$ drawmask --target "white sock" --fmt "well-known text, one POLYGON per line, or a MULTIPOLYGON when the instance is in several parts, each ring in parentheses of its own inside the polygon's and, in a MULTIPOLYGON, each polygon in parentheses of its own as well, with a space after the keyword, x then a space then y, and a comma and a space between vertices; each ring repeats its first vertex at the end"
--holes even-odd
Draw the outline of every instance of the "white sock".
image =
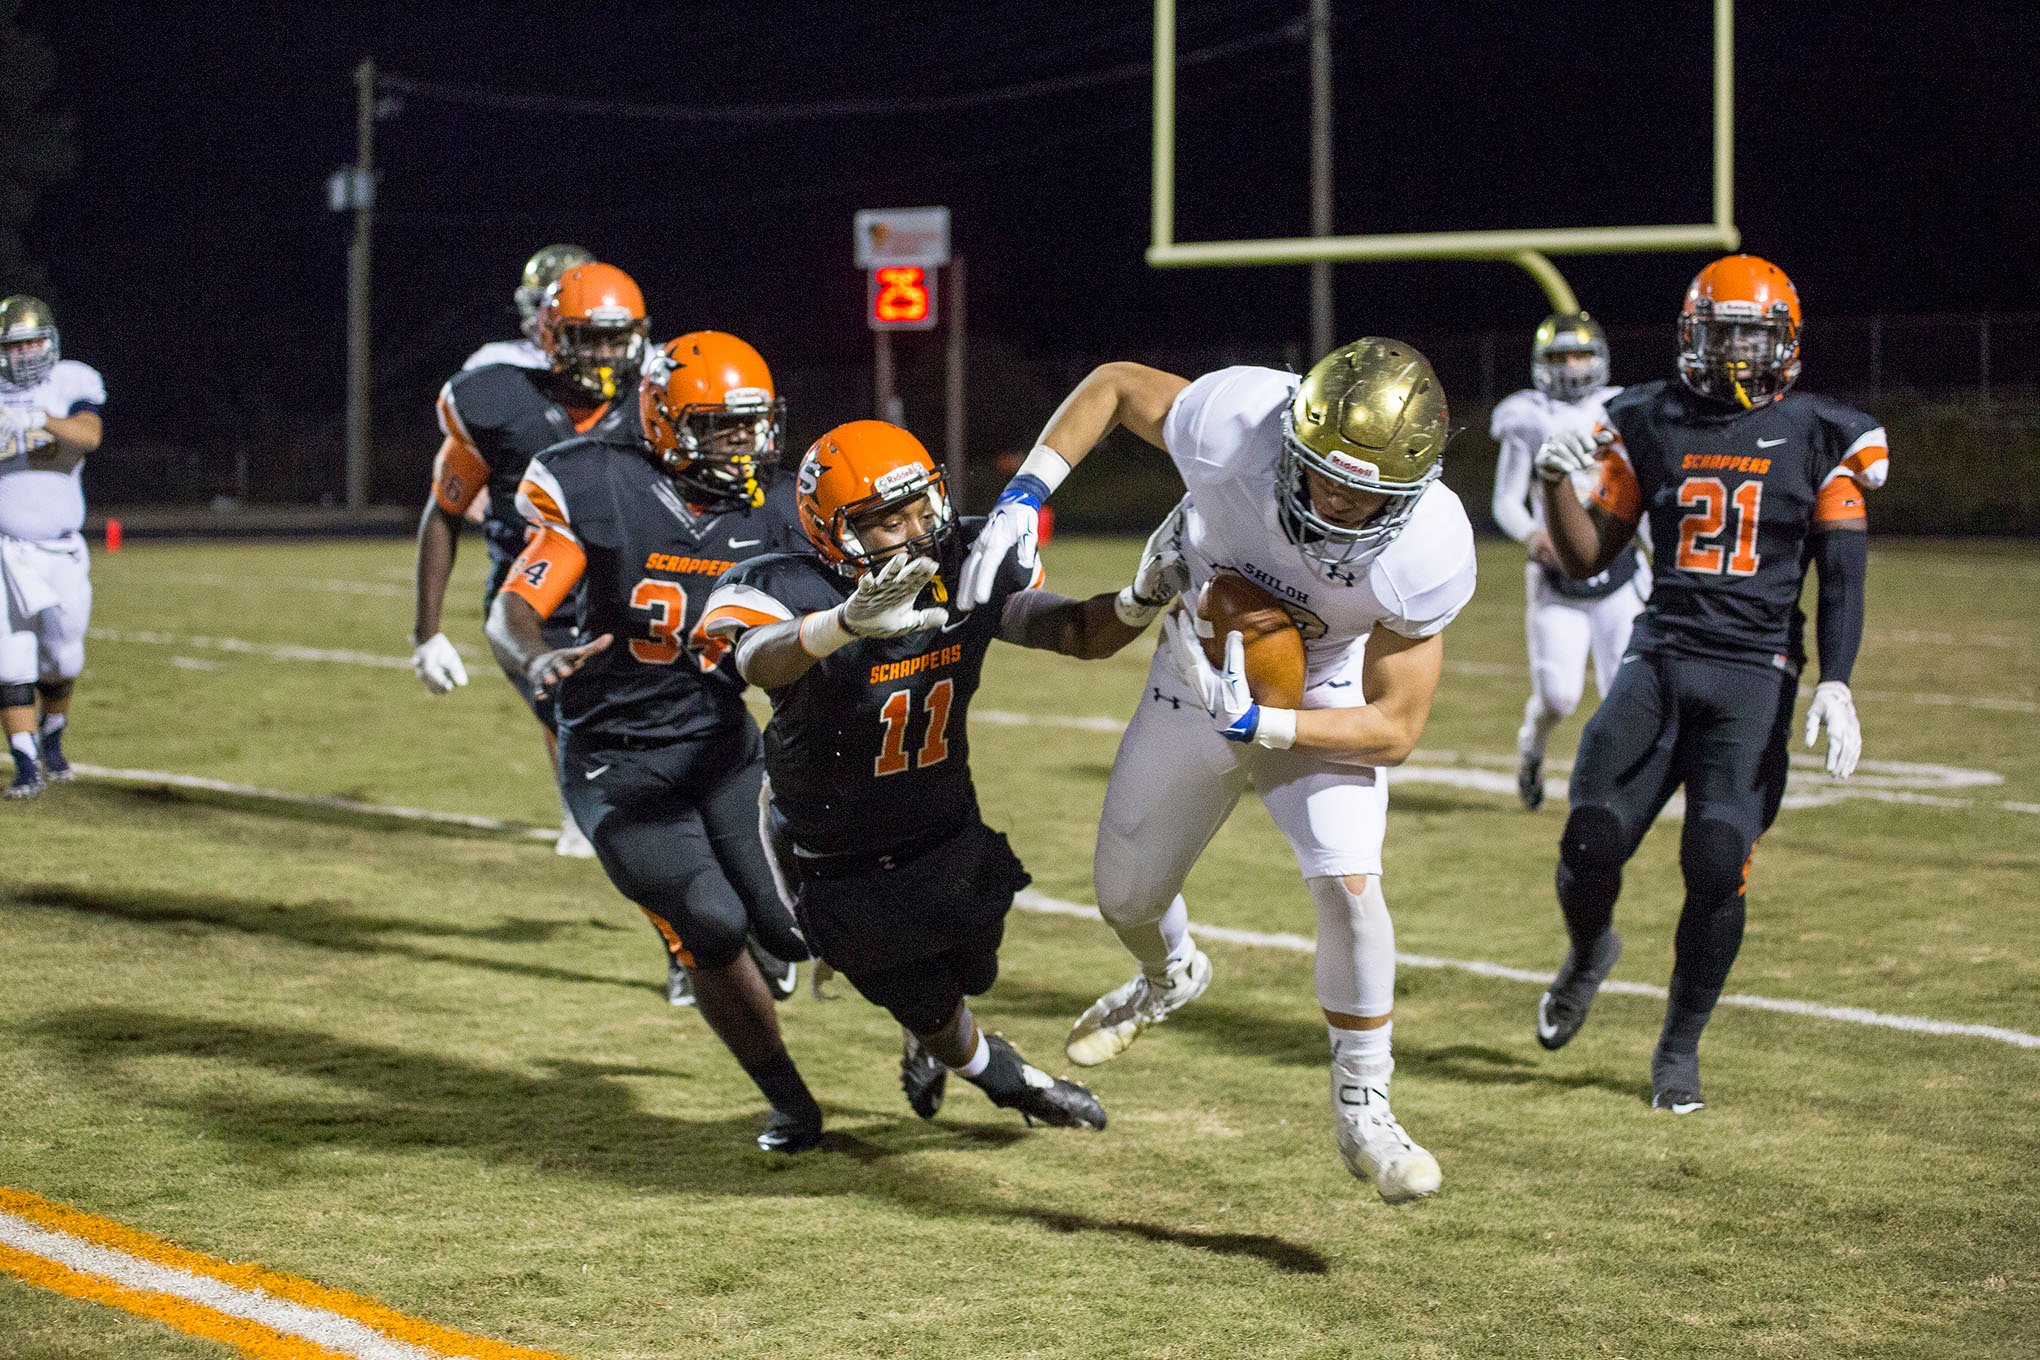
POLYGON ((12 750, 30 761, 37 761, 39 754, 36 737, 33 733, 23 732, 9 735, 9 745, 12 750))
POLYGON ((1366 1084, 1385 1088, 1394 1066, 1391 1049, 1392 1021, 1373 1029, 1357 1030, 1328 1026, 1333 1064, 1363 1079, 1366 1084))
POLYGON ((45 738, 63 730, 67 724, 67 715, 62 713, 46 715, 42 720, 41 733, 45 738))
POLYGON ((1143 973, 1156 983, 1164 980, 1170 967, 1188 959, 1196 947, 1188 932, 1187 904, 1179 893, 1172 900, 1159 921, 1144 928, 1121 928, 1115 925, 1122 942, 1138 959, 1143 973))
POLYGON ((980 1028, 978 1034, 976 1047, 971 1057, 964 1065, 950 1069, 967 1079, 974 1078, 984 1072, 989 1064, 991 1053, 986 1037, 980 1028))

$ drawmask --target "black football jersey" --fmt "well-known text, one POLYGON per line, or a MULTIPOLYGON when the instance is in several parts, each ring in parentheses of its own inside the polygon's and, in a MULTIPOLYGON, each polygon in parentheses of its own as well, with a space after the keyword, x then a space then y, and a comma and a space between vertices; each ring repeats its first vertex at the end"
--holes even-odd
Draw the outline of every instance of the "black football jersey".
POLYGON ((558 687, 560 729, 588 742, 611 736, 654 741, 681 740, 749 719, 740 698, 743 685, 725 645, 695 632, 708 597, 721 574, 745 560, 806 545, 798 525, 791 477, 774 478, 762 507, 720 512, 695 509, 645 455, 634 419, 621 428, 580 436, 547 449, 534 460, 526 488, 546 525, 564 523, 585 556, 576 623, 579 638, 613 635, 614 643, 558 687))
MULTIPOLYGON (((512 557, 523 548, 529 526, 516 507, 516 491, 528 464, 540 451, 577 435, 573 417, 557 398, 551 375, 546 371, 505 364, 491 364, 458 373, 443 386, 440 398, 440 421, 445 432, 470 444, 487 464, 488 503, 483 530, 512 557)), ((620 401, 603 411, 588 433, 626 426, 636 429, 636 402, 620 401)))
MULTIPOLYGON (((984 521, 964 519, 942 551, 940 572, 918 603, 950 605, 953 615, 947 626, 894 638, 859 640, 824 658, 792 684, 769 692, 774 712, 765 734, 767 771, 775 802, 797 847, 812 854, 874 853, 948 834, 979 815, 968 762, 967 709, 979 686, 984 657, 999 632, 1006 600, 1037 578, 1008 557, 989 601, 965 616, 952 610, 963 558, 984 521)), ((794 616, 832 608, 850 596, 853 583, 811 552, 759 558, 734 568, 724 584, 744 584, 775 600, 794 616)))
POLYGON ((1659 380, 1628 388, 1606 406, 1623 464, 1635 480, 1631 490, 1610 484, 1621 469, 1606 466, 1597 499, 1605 508, 1631 492, 1648 520, 1653 552, 1652 592, 1646 609, 1634 627, 1629 647, 1636 652, 1667 651, 1799 670, 1804 660, 1801 594, 1821 490, 1837 475, 1854 475, 1861 486, 1874 487, 1883 481, 1886 434, 1873 418, 1828 398, 1796 392, 1752 411, 1729 408, 1698 398, 1677 381, 1659 380))

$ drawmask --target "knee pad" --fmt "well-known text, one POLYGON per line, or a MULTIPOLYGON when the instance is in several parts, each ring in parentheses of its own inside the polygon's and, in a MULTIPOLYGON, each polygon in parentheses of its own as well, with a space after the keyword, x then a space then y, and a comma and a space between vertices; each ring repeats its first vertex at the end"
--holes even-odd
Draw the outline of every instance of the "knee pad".
POLYGON ((0 684, 0 708, 34 707, 36 701, 37 687, 31 683, 0 684))
POLYGON ((1620 870, 1627 858, 1625 835, 1619 818, 1608 808, 1590 805, 1572 808, 1561 836, 1560 863, 1577 874, 1605 874, 1620 870))
POLYGON ((1325 1010, 1345 1015, 1372 1017, 1391 1013, 1394 1004, 1395 942, 1393 926, 1378 879, 1370 879, 1366 892, 1354 895, 1340 877, 1322 876, 1308 879, 1318 921, 1315 974, 1317 999, 1325 1010))
POLYGON ((54 680, 45 679, 39 683, 38 688, 42 698, 47 702, 61 702, 70 698, 74 688, 74 680, 69 678, 54 680))
POLYGON ((1745 884, 1745 873, 1752 847, 1750 839, 1732 824, 1714 818, 1688 822, 1683 834, 1680 858, 1689 900, 1710 905, 1741 897, 1745 884))
POLYGON ((1167 911, 1178 890, 1176 885, 1159 884, 1144 868, 1144 857, 1131 841, 1108 827, 1100 826, 1094 858, 1094 893, 1103 917, 1114 926, 1143 926, 1159 921, 1167 911))
POLYGON ((1583 673, 1568 673, 1555 666, 1540 666, 1534 672, 1533 681, 1537 698, 1547 714, 1559 719, 1569 716, 1576 710, 1583 697, 1585 678, 1583 673))

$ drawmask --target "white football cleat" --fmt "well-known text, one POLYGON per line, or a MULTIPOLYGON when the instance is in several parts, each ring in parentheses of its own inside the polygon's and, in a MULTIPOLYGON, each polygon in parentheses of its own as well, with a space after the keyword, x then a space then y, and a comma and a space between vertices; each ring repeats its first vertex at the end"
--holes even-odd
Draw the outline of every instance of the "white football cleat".
POLYGON ((1386 1203, 1400 1203, 1435 1194, 1443 1179, 1435 1157, 1412 1140, 1389 1108, 1385 1084, 1369 1085, 1334 1064, 1331 1074, 1331 1093, 1337 1146, 1349 1170, 1358 1178, 1372 1182, 1386 1203))
POLYGON ((1211 982, 1212 970, 1208 956, 1193 944, 1189 956, 1170 966, 1162 983, 1155 983, 1142 972, 1091 1005, 1075 1025, 1066 1041, 1066 1054, 1076 1065, 1089 1066, 1099 1065, 1123 1053, 1146 1028, 1161 1021, 1202 994, 1211 982))
POLYGON ((594 847, 578 826, 571 813, 563 811, 560 830, 555 847, 557 855, 575 858, 593 858, 596 854, 594 847))

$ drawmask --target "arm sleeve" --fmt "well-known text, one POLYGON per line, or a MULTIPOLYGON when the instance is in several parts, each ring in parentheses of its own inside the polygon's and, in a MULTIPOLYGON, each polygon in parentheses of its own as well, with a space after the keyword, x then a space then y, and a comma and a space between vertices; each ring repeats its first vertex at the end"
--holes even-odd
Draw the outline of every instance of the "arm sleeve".
POLYGON ((508 573, 501 590, 525 599, 542 618, 549 618, 565 600, 585 572, 586 558, 581 546, 570 536, 545 527, 532 536, 508 573))
POLYGON ((1490 512, 1497 524, 1512 540, 1525 542, 1535 526, 1534 517, 1528 509, 1527 500, 1530 489, 1530 470, 1533 451, 1525 431, 1517 427, 1505 430, 1500 437, 1501 442, 1490 512))
POLYGON ((1814 534, 1810 541, 1819 584, 1816 618, 1816 637, 1821 680, 1848 682, 1860 645, 1864 619, 1867 578, 1867 538, 1859 521, 1814 534))

